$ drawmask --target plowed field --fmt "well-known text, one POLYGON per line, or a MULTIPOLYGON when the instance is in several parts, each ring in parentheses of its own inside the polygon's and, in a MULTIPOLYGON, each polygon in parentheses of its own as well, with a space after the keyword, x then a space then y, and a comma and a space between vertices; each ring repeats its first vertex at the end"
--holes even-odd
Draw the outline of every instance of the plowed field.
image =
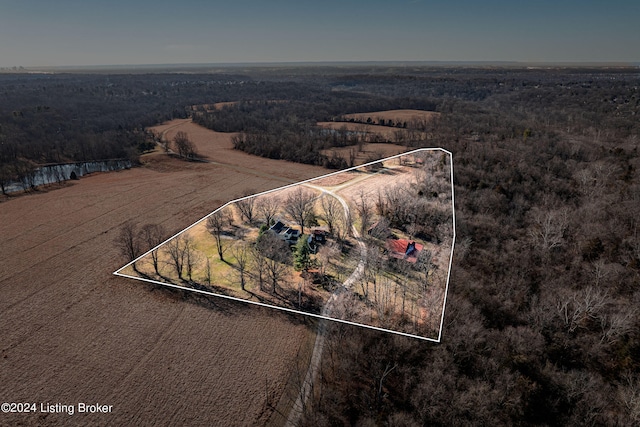
POLYGON ((50 191, 21 196, 0 203, 0 394, 2 402, 30 402, 56 404, 100 403, 113 406, 112 414, 69 414, 64 413, 0 414, 0 425, 240 425, 265 424, 283 392, 297 351, 307 344, 312 330, 301 317, 293 317, 276 311, 220 300, 202 300, 113 276, 111 272, 124 264, 113 243, 120 226, 128 220, 161 223, 171 235, 249 188, 259 191, 327 173, 320 168, 258 158, 230 150, 226 136, 207 135, 186 121, 181 129, 191 134, 199 150, 217 163, 187 163, 160 155, 145 156, 146 166, 126 171, 94 175, 50 191))
POLYGON ((412 121, 428 121, 439 115, 439 113, 430 111, 418 110, 387 110, 385 111, 379 111, 373 112, 348 114, 344 115, 345 119, 355 119, 364 123, 369 119, 374 123, 379 123, 380 119, 387 120, 392 120, 395 122, 412 121))

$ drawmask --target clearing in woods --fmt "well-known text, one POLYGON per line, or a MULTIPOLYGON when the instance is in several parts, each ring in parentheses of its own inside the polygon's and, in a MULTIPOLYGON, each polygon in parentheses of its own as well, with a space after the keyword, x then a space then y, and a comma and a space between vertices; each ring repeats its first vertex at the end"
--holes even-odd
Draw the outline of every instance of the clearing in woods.
POLYGON ((330 158, 340 157, 345 160, 349 167, 371 162, 405 152, 407 145, 414 141, 429 139, 426 131, 430 122, 439 117, 439 113, 430 111, 414 110, 389 110, 364 113, 357 113, 342 115, 334 121, 317 123, 318 126, 327 132, 331 132, 337 138, 344 141, 350 141, 346 146, 329 148, 322 151, 322 154, 330 158))
POLYGON ((231 201, 118 270, 114 274, 157 284, 317 317, 439 342, 441 335, 455 234, 452 161, 450 152, 440 149, 421 149, 231 201))
POLYGON ((440 113, 431 111, 417 110, 405 110, 390 110, 362 113, 356 113, 343 115, 344 120, 355 120, 356 122, 378 124, 386 123, 390 120, 392 120, 394 124, 407 122, 408 126, 411 122, 415 123, 426 122, 433 120, 433 118, 438 117, 440 113))

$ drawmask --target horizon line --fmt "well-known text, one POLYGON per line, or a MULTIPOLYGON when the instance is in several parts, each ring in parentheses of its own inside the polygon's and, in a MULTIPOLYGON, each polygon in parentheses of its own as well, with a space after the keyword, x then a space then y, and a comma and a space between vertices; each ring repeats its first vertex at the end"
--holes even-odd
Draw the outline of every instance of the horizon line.
POLYGON ((640 67, 640 60, 636 61, 520 61, 498 60, 483 60, 479 61, 469 60, 409 60, 405 61, 397 60, 344 61, 343 61, 258 61, 236 62, 186 63, 160 63, 126 64, 60 65, 14 66, 8 66, 0 67, 1 71, 17 71, 21 72, 36 71, 61 70, 69 71, 74 70, 104 70, 123 69, 192 68, 214 67, 223 68, 252 67, 272 67, 335 66, 465 66, 530 67, 611 67, 636 68, 640 67))

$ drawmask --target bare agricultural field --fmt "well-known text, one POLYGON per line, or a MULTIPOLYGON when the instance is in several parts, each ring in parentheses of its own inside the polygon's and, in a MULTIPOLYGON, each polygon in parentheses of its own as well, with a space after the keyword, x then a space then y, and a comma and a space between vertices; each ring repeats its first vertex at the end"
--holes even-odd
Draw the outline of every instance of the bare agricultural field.
POLYGON ((220 102, 212 104, 208 104, 207 103, 205 108, 211 108, 214 110, 219 110, 225 107, 234 106, 238 104, 240 102, 236 101, 229 101, 227 102, 220 102))
POLYGON ((347 182, 360 175, 355 171, 347 171, 314 180, 312 184, 325 187, 333 187, 347 182))
POLYGON ((191 119, 176 119, 159 124, 149 128, 148 129, 155 133, 159 136, 163 136, 164 133, 172 128, 191 121, 191 119))
POLYGON ((373 124, 346 122, 317 122, 319 127, 327 129, 332 129, 337 131, 344 130, 348 132, 359 133, 365 135, 376 135, 383 139, 388 141, 392 139, 398 130, 392 127, 381 126, 373 124))
POLYGON ((304 318, 228 301, 199 298, 125 280, 111 274, 123 261, 113 242, 125 221, 162 224, 168 236, 229 200, 237 197, 248 187, 260 191, 322 174, 324 169, 261 159, 231 157, 228 165, 184 162, 161 155, 145 156, 145 166, 125 171, 93 175, 49 191, 26 194, 0 203, 0 260, 0 314, 0 393, 7 402, 100 403, 114 406, 111 414, 3 414, 1 425, 261 425, 267 423, 289 380, 291 365, 313 334, 304 318))
POLYGON ((391 120, 395 123, 401 122, 418 122, 431 120, 435 117, 439 116, 440 113, 431 111, 402 109, 403 110, 391 110, 362 113, 347 114, 343 116, 347 120, 354 119, 359 122, 366 123, 380 124, 381 119, 385 121, 391 120))
MULTIPOLYGON (((268 178, 270 177, 288 183, 296 181, 298 176, 303 176, 309 171, 313 171, 316 176, 325 174, 326 170, 322 168, 279 160, 268 159, 248 154, 233 148, 232 139, 234 133, 215 132, 194 123, 189 119, 177 119, 149 129, 159 134, 165 131, 164 135, 167 140, 172 140, 179 131, 186 132, 190 139, 194 144, 199 155, 215 165, 223 166, 227 168, 258 177, 268 178)), ((247 188, 253 187, 249 182, 247 188)))
POLYGON ((373 161, 403 153, 407 151, 407 147, 394 144, 382 143, 363 143, 361 149, 357 146, 338 147, 322 150, 321 153, 329 157, 337 156, 342 158, 348 163, 352 161, 353 165, 356 166, 364 164, 373 161))

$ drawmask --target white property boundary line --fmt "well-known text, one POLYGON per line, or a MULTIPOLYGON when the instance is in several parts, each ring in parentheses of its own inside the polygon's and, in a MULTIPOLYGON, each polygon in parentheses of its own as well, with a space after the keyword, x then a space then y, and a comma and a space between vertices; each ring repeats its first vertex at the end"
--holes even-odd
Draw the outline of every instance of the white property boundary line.
POLYGON ((343 323, 347 324, 424 340, 439 343, 441 339, 453 257, 456 235, 455 205, 453 173, 453 157, 451 152, 442 148, 421 148, 357 166, 280 187, 229 201, 189 226, 175 234, 117 270, 113 274, 118 276, 201 294, 219 297, 227 299, 285 311, 291 313, 299 314, 343 323), (184 233, 229 205, 246 199, 256 197, 336 175, 342 173, 401 157, 422 152, 429 152, 432 151, 440 151, 445 153, 449 156, 450 164, 451 196, 453 234, 448 271, 439 330, 437 339, 401 332, 344 320, 277 306, 244 299, 186 287, 121 273, 123 270, 176 237, 184 233))

